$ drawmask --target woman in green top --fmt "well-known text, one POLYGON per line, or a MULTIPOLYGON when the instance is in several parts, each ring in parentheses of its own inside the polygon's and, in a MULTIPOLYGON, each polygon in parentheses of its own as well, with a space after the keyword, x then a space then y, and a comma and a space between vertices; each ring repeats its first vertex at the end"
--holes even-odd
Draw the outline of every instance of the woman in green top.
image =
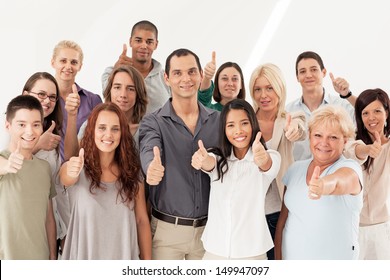
POLYGON ((218 69, 215 76, 215 87, 212 81, 212 79, 215 69, 215 54, 213 51, 213 60, 207 64, 204 70, 204 77, 198 93, 198 100, 207 107, 220 111, 226 103, 236 98, 245 100, 245 90, 243 74, 239 64, 232 62, 227 62, 221 65, 218 69), (212 102, 212 96, 213 98, 215 102, 212 102))

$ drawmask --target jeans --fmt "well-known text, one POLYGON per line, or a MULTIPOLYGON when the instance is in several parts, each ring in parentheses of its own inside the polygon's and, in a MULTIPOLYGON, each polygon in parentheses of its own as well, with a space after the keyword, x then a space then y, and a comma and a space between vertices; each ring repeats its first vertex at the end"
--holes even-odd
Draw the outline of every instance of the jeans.
MULTIPOLYGON (((272 239, 273 240, 275 239, 275 235, 276 227, 280 213, 281 212, 277 212, 270 214, 266 215, 266 219, 270 233, 271 233, 272 239)), ((269 260, 273 260, 275 259, 274 254, 274 248, 273 248, 267 252, 268 261, 269 260)))

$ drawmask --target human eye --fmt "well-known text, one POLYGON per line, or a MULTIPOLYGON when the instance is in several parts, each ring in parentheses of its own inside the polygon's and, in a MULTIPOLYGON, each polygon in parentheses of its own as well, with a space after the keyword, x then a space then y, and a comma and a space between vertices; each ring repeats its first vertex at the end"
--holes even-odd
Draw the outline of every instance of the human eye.
POLYGON ((36 94, 38 95, 38 97, 42 98, 40 99, 45 99, 47 96, 48 95, 44 92, 40 92, 36 94))
POLYGON ((53 102, 55 102, 57 100, 57 96, 55 95, 52 95, 48 96, 49 100, 53 102))
POLYGON ((173 74, 175 76, 180 76, 181 74, 181 72, 179 71, 173 71, 172 75, 173 74))
POLYGON ((273 87, 272 86, 268 86, 267 89, 268 93, 269 92, 273 91, 273 87))
POLYGON ((243 121, 242 124, 243 125, 245 126, 250 125, 250 122, 248 121, 243 121))
POLYGON ((221 80, 224 81, 228 81, 228 78, 226 77, 221 77, 221 80))
POLYGON ((112 89, 117 90, 121 89, 120 88, 120 86, 119 85, 116 85, 112 86, 112 89))
POLYGON ((113 127, 112 130, 114 132, 119 132, 120 130, 120 128, 118 127, 113 127))
POLYGON ((261 88, 259 87, 255 87, 254 90, 254 92, 260 92, 261 90, 261 88))
POLYGON ((322 137, 321 134, 317 133, 314 133, 314 137, 317 138, 321 138, 322 137))
POLYGON ((79 62, 76 60, 72 60, 71 63, 73 65, 78 65, 79 62))
POLYGON ((335 136, 330 136, 330 139, 331 141, 335 141, 339 139, 339 137, 335 136))
POLYGON ((364 111, 362 112, 362 116, 367 116, 368 114, 368 112, 364 111))
POLYGON ((127 89, 128 92, 135 92, 135 87, 133 86, 128 86, 127 89))
POLYGON ((305 74, 306 72, 306 70, 299 70, 299 72, 297 73, 301 74, 305 74))
POLYGON ((66 64, 64 63, 66 63, 66 59, 60 59, 60 63, 66 64))
POLYGON ((233 77, 232 80, 234 82, 238 82, 239 80, 239 78, 237 77, 233 77))
POLYGON ((148 40, 145 42, 149 45, 151 45, 155 42, 152 40, 148 40))
POLYGON ((36 123, 32 126, 34 126, 34 128, 40 128, 42 126, 41 123, 36 123))
POLYGON ((98 128, 99 131, 105 131, 106 127, 103 125, 99 125, 98 128))
POLYGON ((142 42, 142 39, 138 38, 137 39, 136 37, 135 42, 140 43, 142 42))

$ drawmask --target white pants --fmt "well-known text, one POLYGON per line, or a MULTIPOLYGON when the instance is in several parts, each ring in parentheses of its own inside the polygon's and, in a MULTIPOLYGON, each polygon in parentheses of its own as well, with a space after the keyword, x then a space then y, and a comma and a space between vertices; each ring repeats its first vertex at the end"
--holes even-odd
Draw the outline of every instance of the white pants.
POLYGON ((369 226, 359 227, 359 245, 360 249, 359 260, 390 260, 390 220, 389 222, 369 226))
POLYGON ((216 255, 206 251, 202 259, 203 260, 240 260, 267 260, 267 254, 260 255, 258 256, 243 258, 228 258, 221 256, 216 255))

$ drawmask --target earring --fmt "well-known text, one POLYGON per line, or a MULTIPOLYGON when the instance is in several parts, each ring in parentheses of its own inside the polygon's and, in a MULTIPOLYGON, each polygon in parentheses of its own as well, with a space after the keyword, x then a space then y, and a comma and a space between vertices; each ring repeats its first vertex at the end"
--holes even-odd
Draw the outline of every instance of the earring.
POLYGON ((387 121, 385 121, 384 126, 386 129, 387 125, 387 121))

